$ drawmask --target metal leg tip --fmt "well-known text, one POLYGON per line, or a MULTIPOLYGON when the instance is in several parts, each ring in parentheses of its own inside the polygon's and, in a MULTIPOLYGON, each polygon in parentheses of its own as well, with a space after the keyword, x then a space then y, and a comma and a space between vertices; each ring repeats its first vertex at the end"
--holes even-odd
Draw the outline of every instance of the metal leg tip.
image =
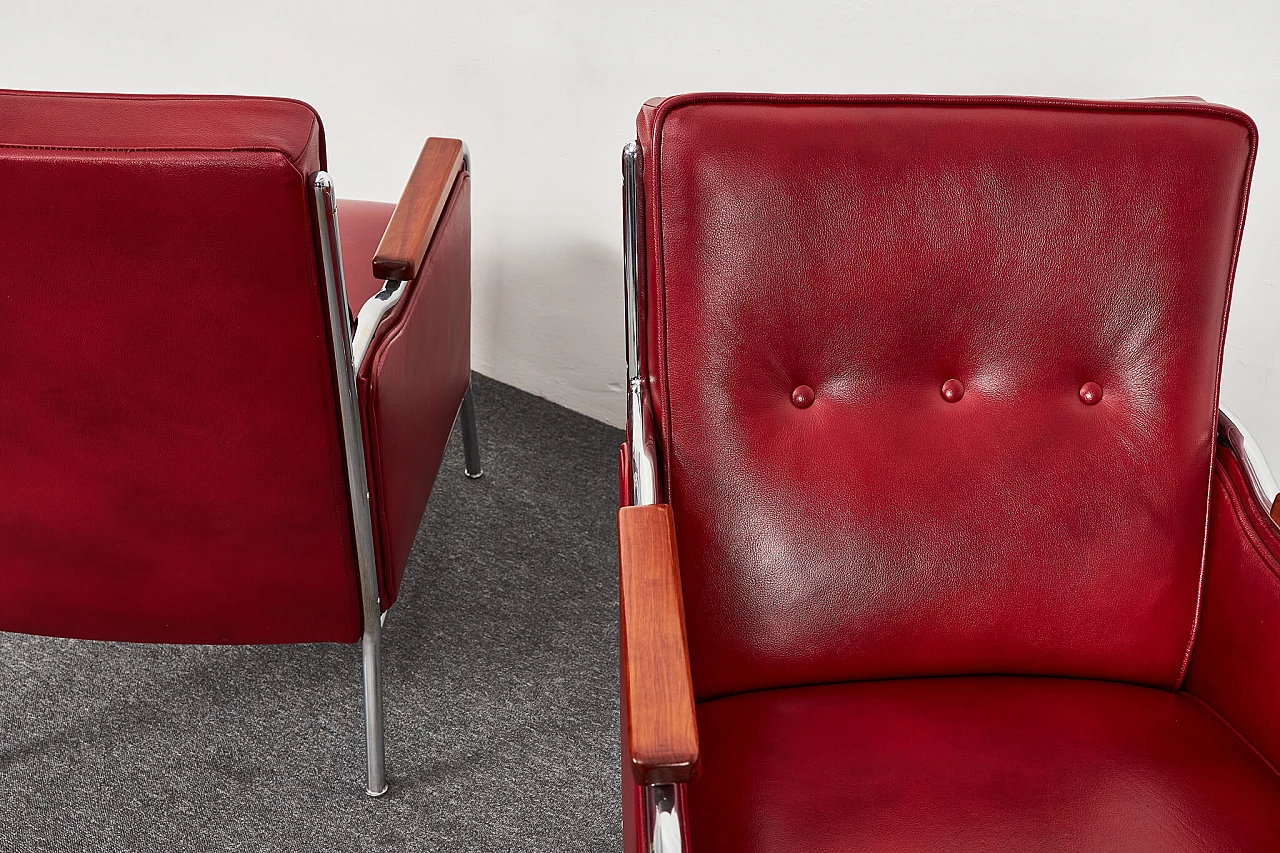
POLYGON ((385 782, 380 789, 376 791, 369 788, 366 789, 366 794, 371 797, 380 797, 387 793, 389 787, 385 782))
POLYGON ((482 478, 484 475, 483 469, 480 470, 474 473, 472 471, 464 469, 464 472, 467 477, 473 480, 482 478))

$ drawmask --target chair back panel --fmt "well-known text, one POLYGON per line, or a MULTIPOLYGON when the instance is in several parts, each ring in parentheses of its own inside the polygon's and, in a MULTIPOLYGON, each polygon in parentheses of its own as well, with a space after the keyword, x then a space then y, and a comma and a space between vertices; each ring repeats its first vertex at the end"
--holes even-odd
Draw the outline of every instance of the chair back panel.
POLYGON ((0 470, 0 630, 118 640, 194 642, 282 642, 355 639, 361 630, 332 361, 307 177, 323 166, 323 140, 319 120, 306 104, 270 99, 106 96, 0 92, 0 323, 0 470))
POLYGON ((1255 147, 1254 125, 1240 112, 1192 100, 1098 103, 1008 98, 892 98, 694 95, 649 103, 639 116, 646 213, 648 371, 659 423, 666 487, 676 515, 695 688, 701 699, 759 688, 844 680, 975 673, 1081 676, 1174 687, 1182 677, 1196 621, 1226 311, 1255 147))

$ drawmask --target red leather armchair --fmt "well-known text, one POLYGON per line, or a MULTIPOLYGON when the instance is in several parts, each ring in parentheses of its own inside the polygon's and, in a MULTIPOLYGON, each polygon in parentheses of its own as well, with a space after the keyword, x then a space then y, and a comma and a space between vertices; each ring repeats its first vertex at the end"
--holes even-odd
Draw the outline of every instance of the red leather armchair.
POLYGON ((1256 146, 1256 127, 1242 112, 1192 99, 1104 102, 998 97, 833 97, 715 94, 650 101, 638 116, 639 140, 624 151, 629 393, 628 436, 620 457, 623 794, 626 850, 766 851, 939 850, 1280 850, 1280 531, 1269 517, 1276 486, 1240 427, 1216 409, 1226 316, 1256 146))
POLYGON ((7 486, 0 495, 0 630, 66 637, 162 643, 241 643, 363 642, 369 794, 385 792, 379 664, 381 619, 396 597, 409 550, 455 417, 461 408, 469 474, 480 475, 469 385, 470 246, 469 166, 460 140, 429 139, 398 205, 334 201, 321 122, 309 105, 281 99, 4 92, 0 92, 0 180, 4 187, 0 249, 7 323, 0 388, 5 404, 0 451, 7 486))

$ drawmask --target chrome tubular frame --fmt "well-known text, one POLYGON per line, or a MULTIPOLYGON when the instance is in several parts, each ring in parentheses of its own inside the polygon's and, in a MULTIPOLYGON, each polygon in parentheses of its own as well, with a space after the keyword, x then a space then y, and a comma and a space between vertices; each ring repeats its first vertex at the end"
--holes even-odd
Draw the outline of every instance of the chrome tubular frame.
POLYGON ((680 819, 676 803, 676 787, 671 784, 656 784, 647 786, 645 790, 645 802, 651 829, 650 842, 651 853, 682 853, 682 837, 680 819))
MULTIPOLYGON (((381 680, 381 612, 362 426, 359 412, 350 314, 343 277, 335 195, 332 180, 322 171, 312 176, 313 199, 316 215, 340 412, 362 606, 362 651, 368 776, 366 791, 371 796, 381 796, 387 789, 385 766, 381 680)), ((375 322, 366 328, 376 328, 375 322)))
POLYGON ((1244 473, 1265 515, 1270 512, 1280 490, 1280 485, 1268 465, 1257 442, 1244 426, 1242 421, 1226 407, 1220 407, 1219 412, 1222 429, 1240 461, 1244 473))
POLYGON ((628 395, 627 444, 630 461, 631 505, 655 504, 661 500, 655 435, 647 382, 643 372, 643 271, 641 267, 642 215, 640 204, 640 175, 642 167, 642 154, 638 143, 633 141, 625 146, 622 153, 623 191, 624 263, 628 395))
POLYGON ((378 327, 382 321, 401 300, 407 288, 403 282, 395 280, 387 280, 381 290, 367 300, 361 308, 357 317, 352 342, 352 362, 355 373, 359 373, 378 327))
MULTIPOLYGON (((642 257, 643 217, 640 198, 641 188, 642 152, 637 141, 625 145, 622 153, 625 309, 627 355, 628 409, 626 438, 630 462, 631 504, 637 506, 657 503, 662 500, 654 424, 644 366, 644 302, 642 257)), ((676 800, 676 786, 669 783, 644 786, 647 827, 651 853, 680 853, 682 846, 680 820, 676 800)))

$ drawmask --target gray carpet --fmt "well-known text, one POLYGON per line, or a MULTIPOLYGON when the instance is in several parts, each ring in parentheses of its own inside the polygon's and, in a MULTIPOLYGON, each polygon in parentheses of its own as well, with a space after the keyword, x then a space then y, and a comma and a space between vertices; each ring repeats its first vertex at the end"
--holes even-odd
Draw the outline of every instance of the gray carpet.
POLYGON ((455 432, 416 543, 399 600, 388 617, 384 645, 390 793, 377 801, 365 796, 359 653, 357 646, 175 647, 93 643, 0 633, 0 851, 591 851, 621 849, 617 721, 616 454, 621 432, 495 381, 477 377, 475 387, 485 478, 472 482, 462 476, 461 445, 455 432))

